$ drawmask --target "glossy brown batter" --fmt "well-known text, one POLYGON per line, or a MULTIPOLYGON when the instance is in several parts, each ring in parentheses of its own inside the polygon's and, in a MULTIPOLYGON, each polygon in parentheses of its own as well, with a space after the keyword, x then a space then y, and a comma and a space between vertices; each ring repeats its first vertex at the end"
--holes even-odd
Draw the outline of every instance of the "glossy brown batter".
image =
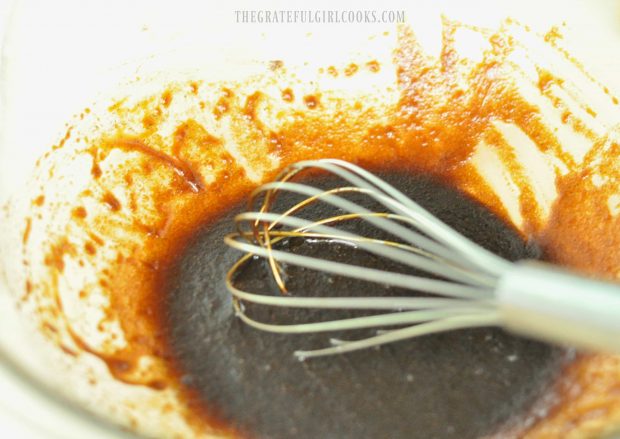
MULTIPOLYGON (((292 354, 295 349, 323 347, 331 337, 352 339, 372 334, 363 331, 295 336, 264 333, 248 327, 236 318, 224 281, 226 272, 240 254, 224 245, 223 236, 234 231, 232 212, 216 222, 207 224, 194 235, 176 260, 164 272, 161 291, 169 348, 187 391, 204 404, 203 410, 217 414, 220 421, 254 438, 412 438, 477 438, 500 430, 508 422, 514 424, 532 413, 533 404, 550 388, 567 356, 558 349, 512 336, 498 329, 482 328, 436 335, 345 355, 299 362, 292 354)), ((539 257, 541 252, 481 205, 438 181, 409 174, 391 174, 383 177, 442 220, 486 248, 510 260, 539 257)), ((411 296, 409 291, 291 267, 286 269, 288 294, 309 296, 357 296, 362 295, 411 296)), ((338 243, 326 241, 308 242, 292 240, 283 246, 295 253, 392 271, 421 275, 425 274, 338 243)), ((311 310, 277 309, 246 304, 248 313, 261 321, 295 323, 349 317, 360 314, 311 310)), ((237 276, 236 285, 244 290, 279 295, 266 261, 258 260, 247 265, 237 276)), ((363 222, 349 225, 344 228, 374 238, 389 238, 363 222)), ((338 213, 323 205, 314 205, 303 212, 309 218, 325 218, 338 213)), ((320 179, 311 182, 325 188, 332 188, 343 183, 336 178, 320 179)), ((370 209, 379 209, 362 195, 351 199, 370 209)), ((278 201, 290 206, 290 196, 283 195, 278 201)))

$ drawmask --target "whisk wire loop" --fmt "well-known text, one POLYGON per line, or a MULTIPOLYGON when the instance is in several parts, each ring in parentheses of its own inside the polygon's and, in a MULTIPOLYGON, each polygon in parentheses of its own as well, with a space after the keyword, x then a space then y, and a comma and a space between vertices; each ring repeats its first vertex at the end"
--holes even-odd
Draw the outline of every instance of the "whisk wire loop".
POLYGON ((501 320, 497 312, 490 311, 485 313, 459 315, 431 321, 410 326, 400 329, 384 332, 378 335, 359 340, 349 341, 339 341, 333 346, 326 348, 307 351, 301 350, 295 351, 294 354, 299 360, 303 361, 308 358, 339 354, 357 350, 380 346, 386 344, 422 336, 461 329, 491 326, 495 326, 499 324, 501 320))
POLYGON ((474 244, 446 225, 392 186, 368 172, 352 164, 338 160, 313 160, 296 163, 284 170, 274 182, 265 184, 253 191, 248 202, 248 211, 235 217, 236 232, 225 236, 226 245, 245 253, 228 272, 226 282, 236 314, 243 322, 257 329, 279 333, 310 333, 396 326, 406 327, 388 330, 360 340, 339 341, 333 346, 312 351, 299 351, 295 353, 300 359, 346 352, 425 335, 462 328, 495 325, 499 319, 494 293, 497 282, 509 263, 474 244), (376 284, 421 292, 435 296, 423 297, 301 297, 289 294, 281 272, 289 264, 333 275, 353 278, 376 284), (426 273, 419 275, 385 270, 294 253, 278 245, 291 238, 328 240, 351 246, 426 273), (285 324, 261 322, 249 316, 245 303, 261 306, 347 310, 389 311, 369 315, 316 322, 285 324), (245 291, 235 286, 235 276, 247 262, 257 257, 266 259, 280 292, 273 295, 245 291), (335 175, 347 182, 346 186, 329 189, 322 189, 290 181, 306 169, 318 169, 335 175), (359 235, 336 226, 360 219, 394 238, 381 239, 359 235), (319 219, 306 219, 299 216, 314 203, 326 203, 338 211, 319 219), (291 192, 303 198, 280 212, 274 211, 279 193, 291 192), (387 210, 373 211, 349 199, 349 195, 365 196, 387 210))

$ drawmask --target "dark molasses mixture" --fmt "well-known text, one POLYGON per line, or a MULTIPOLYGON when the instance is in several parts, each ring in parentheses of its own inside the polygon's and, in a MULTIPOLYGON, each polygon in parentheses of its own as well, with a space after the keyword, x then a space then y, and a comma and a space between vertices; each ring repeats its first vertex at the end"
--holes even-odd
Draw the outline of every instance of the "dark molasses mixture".
MULTIPOLYGON (((293 351, 300 348, 318 348, 327 345, 329 337, 359 337, 359 333, 325 333, 299 336, 264 333, 246 326, 234 316, 231 300, 224 283, 225 273, 240 254, 224 245, 223 236, 233 231, 232 216, 237 210, 198 232, 170 270, 165 304, 171 347, 182 374, 182 380, 220 420, 253 437, 278 439, 293 438, 476 438, 493 432, 516 415, 524 415, 561 369, 561 351, 542 344, 515 337, 497 329, 473 329, 435 335, 344 355, 300 361, 292 356, 293 351)), ((486 248, 510 260, 541 257, 538 248, 523 241, 516 231, 476 201, 437 180, 410 174, 392 173, 381 176, 441 219, 486 248)), ((355 296, 364 295, 411 296, 411 292, 290 266, 286 271, 288 294, 355 296)), ((292 240, 283 245, 295 253, 399 272, 408 270, 394 262, 377 257, 336 242, 292 240)), ((245 266, 235 281, 239 287, 250 292, 278 292, 265 260, 255 260, 245 266)), ((320 321, 334 316, 323 310, 276 309, 256 306, 249 313, 262 321, 320 321)), ((304 213, 310 218, 331 216, 331 208, 317 203, 304 213)), ((383 237, 365 222, 346 226, 366 236, 383 237)), ((337 187, 338 179, 328 178, 318 182, 321 187, 337 187)), ((364 196, 355 200, 366 207, 376 209, 364 196)))

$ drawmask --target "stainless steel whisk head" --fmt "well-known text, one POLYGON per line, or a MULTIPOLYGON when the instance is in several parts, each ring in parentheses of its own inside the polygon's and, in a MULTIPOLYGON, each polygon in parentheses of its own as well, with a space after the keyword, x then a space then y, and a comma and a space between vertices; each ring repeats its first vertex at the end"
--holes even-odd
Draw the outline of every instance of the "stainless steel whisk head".
POLYGON ((261 186, 251 194, 248 211, 235 217, 237 232, 226 236, 225 243, 245 253, 229 270, 226 281, 237 316, 252 327, 269 332, 295 334, 385 327, 369 337, 356 340, 331 339, 331 346, 322 349, 294 352, 299 359, 347 352, 420 336, 458 329, 499 325, 542 339, 615 350, 620 348, 620 294, 617 286, 585 279, 540 265, 514 264, 490 252, 467 239, 392 186, 366 170, 345 161, 329 159, 298 162, 282 172, 275 181, 261 186), (288 294, 281 264, 294 265, 317 271, 364 280, 373 283, 408 289, 425 295, 408 297, 299 297, 288 294), (293 253, 277 246, 281 241, 291 238, 331 240, 351 245, 370 253, 422 271, 430 276, 393 272, 293 253), (371 310, 378 314, 317 322, 294 324, 276 324, 256 321, 247 314, 244 303, 278 307, 354 310, 371 310), (241 267, 255 257, 265 258, 281 294, 275 295, 260 294, 240 289, 235 285, 235 277, 241 267), (290 181, 299 173, 310 169, 319 170, 338 176, 347 185, 329 189, 322 189, 290 181), (394 238, 379 239, 354 233, 339 226, 353 220, 364 221, 394 238), (304 210, 313 203, 325 203, 338 209, 338 214, 318 219, 304 219, 304 210), (284 192, 299 194, 301 200, 279 212, 272 211, 277 197, 284 192), (587 319, 583 314, 584 289, 596 290, 596 305, 587 319), (352 193, 364 195, 382 207, 382 211, 371 210, 347 198, 352 193), (559 287, 563 293, 560 297, 554 293, 559 287))

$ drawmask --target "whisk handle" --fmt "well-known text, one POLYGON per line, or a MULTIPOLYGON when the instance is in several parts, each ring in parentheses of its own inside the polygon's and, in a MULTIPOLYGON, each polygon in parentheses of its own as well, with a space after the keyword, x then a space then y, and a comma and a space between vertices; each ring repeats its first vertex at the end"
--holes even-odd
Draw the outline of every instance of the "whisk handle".
POLYGON ((590 350, 599 350, 620 353, 620 284, 591 280, 556 268, 544 263, 529 261, 515 264, 499 281, 496 292, 501 316, 506 329, 541 340, 569 345, 590 350))

